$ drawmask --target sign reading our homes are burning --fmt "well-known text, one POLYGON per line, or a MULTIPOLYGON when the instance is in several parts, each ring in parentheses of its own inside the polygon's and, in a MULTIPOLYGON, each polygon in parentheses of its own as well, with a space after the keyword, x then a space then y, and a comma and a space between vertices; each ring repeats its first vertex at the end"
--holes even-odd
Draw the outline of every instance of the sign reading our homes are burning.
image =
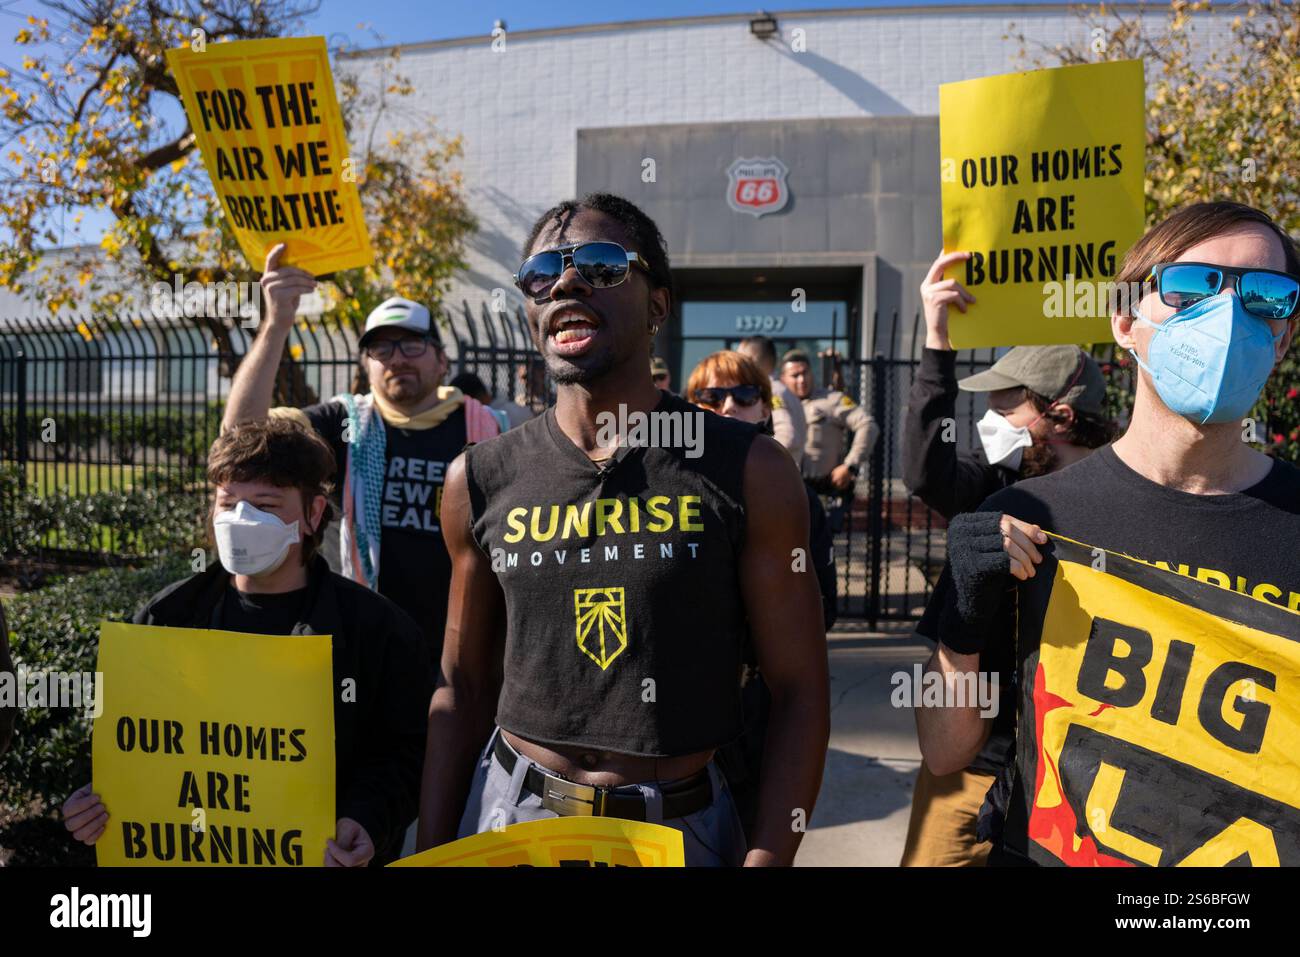
POLYGON ((219 202, 251 267, 260 272, 268 250, 282 241, 287 244, 285 261, 319 275, 372 263, 373 256, 335 92, 324 37, 240 41, 167 50, 167 58, 219 202))
POLYGON ((949 310, 949 336, 955 348, 1032 344, 1085 344, 1110 340, 1109 316, 1115 301, 1126 292, 1115 288, 1114 278, 1123 255, 1143 232, 1145 143, 1143 67, 1141 61, 1118 61, 1012 74, 940 85, 941 186, 944 250, 971 252, 970 258, 949 268, 945 276, 960 280, 977 300, 965 313, 949 310))
POLYGON ((1023 665, 1020 760, 1030 856, 1040 863, 1079 866, 1148 866, 1300 865, 1300 614, 1274 602, 1054 536, 1053 551, 1032 583, 1023 586, 1018 639, 1025 648, 1037 647, 1023 665))
POLYGON ((107 829, 95 846, 100 866, 319 866, 335 829, 335 769, 331 637, 323 635, 270 636, 105 622, 101 626, 98 667, 104 676, 103 712, 94 723, 92 738, 92 782, 110 815, 107 829))

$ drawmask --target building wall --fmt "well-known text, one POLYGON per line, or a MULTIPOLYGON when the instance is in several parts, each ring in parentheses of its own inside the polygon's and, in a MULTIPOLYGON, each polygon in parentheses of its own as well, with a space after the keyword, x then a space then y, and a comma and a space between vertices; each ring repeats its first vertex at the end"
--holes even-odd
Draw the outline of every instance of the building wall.
MULTIPOLYGON (((937 118, 921 116, 682 124, 578 131, 578 190, 607 189, 637 202, 659 224, 676 270, 789 267, 790 282, 769 290, 773 298, 787 297, 815 282, 825 267, 851 267, 858 271, 856 306, 860 316, 889 318, 903 304, 899 270, 924 269, 941 245, 938 186, 939 146, 937 118), (786 164, 789 198, 783 210, 758 217, 731 209, 727 201, 729 165, 737 158, 776 157, 786 164), (655 179, 648 183, 642 173, 644 158, 655 159, 655 179)), ((861 326, 860 351, 870 354, 878 337, 870 320, 861 326)))
MULTIPOLYGON (((512 307, 522 302, 510 281, 528 228, 545 207, 594 185, 627 181, 628 171, 591 165, 580 171, 579 148, 584 137, 611 137, 625 129, 629 149, 651 157, 693 156, 705 128, 739 150, 775 141, 791 170, 792 204, 776 231, 811 244, 824 236, 827 254, 843 252, 860 231, 870 239, 854 251, 874 254, 864 279, 864 315, 915 312, 917 286, 940 241, 935 169, 939 84, 1033 66, 1034 51, 1084 39, 1085 27, 1063 4, 777 12, 781 39, 763 42, 750 35, 745 14, 608 24, 507 34, 505 52, 493 52, 489 36, 401 45, 398 71, 412 81, 418 93, 385 116, 375 131, 377 141, 398 130, 430 129, 464 138, 464 188, 481 227, 469 241, 468 268, 454 283, 448 301, 477 307, 499 289, 512 307), (798 187, 819 178, 846 189, 839 203, 798 187), (801 29, 807 50, 794 53, 790 43, 801 29), (815 222, 804 217, 814 206, 824 211, 815 222), (1014 35, 1027 37, 1028 54, 1014 35), (813 177, 810 164, 825 164, 813 177)), ((344 57, 335 69, 356 72, 365 84, 378 82, 387 51, 375 50, 344 57)), ((720 200, 723 185, 712 180, 680 184, 671 162, 660 165, 659 187, 676 198, 696 189, 720 200)), ((690 211, 664 207, 671 253, 678 262, 711 263, 679 239, 678 216, 690 211)), ((33 298, 0 290, 0 320, 41 310, 33 298)), ((1207 50, 1224 25, 1207 16, 1197 23, 1207 50)))
MULTIPOLYGON (((417 87, 420 109, 389 118, 381 131, 424 123, 464 138, 463 170, 468 196, 482 227, 470 243, 469 267, 452 292, 452 300, 480 301, 499 287, 513 304, 520 301, 510 281, 527 228, 541 211, 578 190, 578 131, 617 127, 661 128, 668 139, 678 124, 736 124, 833 118, 936 117, 939 84, 1032 66, 1013 34, 1024 33, 1033 49, 1081 39, 1086 29, 1065 6, 996 6, 778 13, 781 41, 760 41, 749 34, 747 16, 658 21, 507 34, 505 52, 493 52, 489 37, 402 46, 399 70, 417 87), (805 30, 806 53, 790 50, 795 29, 805 30)), ((898 301, 881 301, 881 309, 915 310, 915 288, 939 244, 939 215, 933 188, 926 185, 937 149, 937 123, 930 121, 901 136, 884 138, 877 154, 878 188, 871 209, 874 234, 896 245, 879 284, 900 290, 898 301), (920 189, 920 204, 894 183, 920 189)), ((343 60, 341 67, 374 78, 382 50, 343 60)), ((642 131, 647 156, 677 148, 667 139, 658 145, 642 131)), ((835 157, 841 166, 857 157, 835 157)))

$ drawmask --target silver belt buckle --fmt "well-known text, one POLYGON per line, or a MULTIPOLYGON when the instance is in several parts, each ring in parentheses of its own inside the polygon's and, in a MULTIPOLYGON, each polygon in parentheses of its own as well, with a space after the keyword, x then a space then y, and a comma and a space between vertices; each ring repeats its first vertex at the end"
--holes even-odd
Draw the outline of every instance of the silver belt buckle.
POLYGON ((543 807, 563 816, 600 816, 604 813, 606 791, 597 787, 580 784, 545 773, 544 793, 542 797, 543 807))

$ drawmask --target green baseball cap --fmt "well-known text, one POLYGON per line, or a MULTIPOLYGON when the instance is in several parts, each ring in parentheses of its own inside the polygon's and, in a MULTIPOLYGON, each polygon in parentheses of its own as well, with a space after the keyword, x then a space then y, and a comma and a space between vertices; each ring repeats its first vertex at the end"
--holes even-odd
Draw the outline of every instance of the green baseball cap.
POLYGON ((1011 349, 988 369, 958 381, 959 388, 971 392, 989 392, 1002 389, 1024 387, 1055 402, 1065 403, 1081 413, 1102 415, 1105 395, 1105 379, 1096 361, 1079 347, 1072 345, 1051 345, 1047 346, 1018 346, 1011 349))

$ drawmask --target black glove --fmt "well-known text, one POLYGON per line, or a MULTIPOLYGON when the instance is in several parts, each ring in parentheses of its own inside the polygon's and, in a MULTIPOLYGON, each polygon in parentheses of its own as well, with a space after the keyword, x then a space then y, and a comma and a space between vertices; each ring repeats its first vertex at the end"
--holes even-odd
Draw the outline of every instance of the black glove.
POLYGON ((950 522, 948 530, 948 558, 955 594, 945 605, 940 621, 940 637, 944 644, 958 653, 975 654, 984 650, 988 633, 996 618, 998 609, 1010 582, 1010 557, 1004 546, 1000 512, 972 512, 959 514, 950 522))

